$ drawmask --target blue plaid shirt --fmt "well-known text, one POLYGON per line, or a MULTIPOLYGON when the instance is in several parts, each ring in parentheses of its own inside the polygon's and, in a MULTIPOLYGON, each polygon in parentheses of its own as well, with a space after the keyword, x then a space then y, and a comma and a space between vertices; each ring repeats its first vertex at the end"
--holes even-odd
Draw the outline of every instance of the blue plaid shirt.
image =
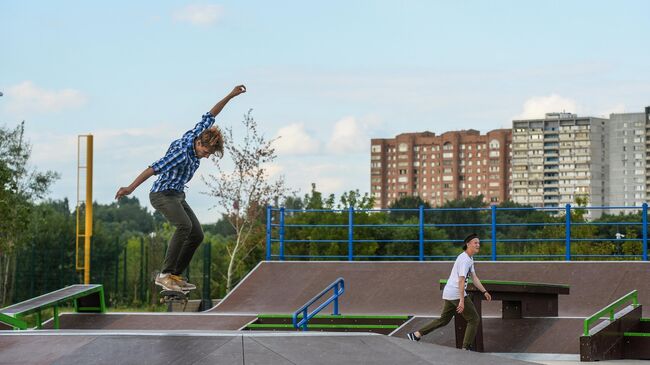
POLYGON ((196 155, 194 147, 194 140, 205 130, 212 126, 215 120, 211 113, 207 113, 202 116, 201 121, 191 130, 187 131, 181 138, 172 142, 169 147, 164 157, 155 162, 150 166, 158 177, 152 187, 151 192, 158 192, 168 190, 184 191, 185 184, 190 181, 200 164, 200 160, 196 155))

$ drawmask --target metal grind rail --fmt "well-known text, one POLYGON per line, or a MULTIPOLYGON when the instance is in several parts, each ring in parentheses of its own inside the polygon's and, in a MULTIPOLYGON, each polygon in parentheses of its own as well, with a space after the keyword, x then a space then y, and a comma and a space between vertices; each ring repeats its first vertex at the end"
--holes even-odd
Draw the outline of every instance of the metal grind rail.
POLYGON ((305 304, 299 309, 293 313, 293 324, 296 329, 300 328, 304 331, 308 331, 308 321, 312 318, 328 305, 333 302, 333 315, 339 315, 338 299, 345 291, 344 279, 340 277, 305 304), (331 290, 333 291, 333 295, 326 300, 313 311, 310 314, 308 308, 331 290), (302 315, 302 319, 298 320, 300 314, 302 315))

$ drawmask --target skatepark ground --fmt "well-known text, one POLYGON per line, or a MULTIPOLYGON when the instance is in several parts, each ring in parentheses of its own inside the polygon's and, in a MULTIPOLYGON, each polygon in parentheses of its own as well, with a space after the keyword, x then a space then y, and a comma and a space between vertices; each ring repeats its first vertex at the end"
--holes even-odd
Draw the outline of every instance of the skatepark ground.
MULTIPOLYGON (((584 319, 633 290, 638 290, 641 305, 650 301, 650 284, 647 279, 647 262, 476 262, 476 271, 481 279, 567 284, 571 294, 559 296, 559 316, 502 320, 500 302, 483 303, 483 326, 485 353, 466 352, 454 348, 453 321, 446 327, 433 332, 417 343, 405 340, 405 334, 438 316, 442 303, 438 280, 447 278, 453 262, 262 262, 211 310, 199 313, 151 313, 61 314, 59 330, 0 331, 0 364, 115 364, 208 364, 330 364, 353 363, 386 364, 406 363, 421 364, 523 364, 529 362, 549 364, 569 364, 579 362, 579 340, 584 319), (241 331, 260 314, 292 313, 338 277, 345 279, 345 293, 340 300, 340 312, 344 314, 406 315, 413 317, 389 336, 361 333, 291 332, 263 332, 241 331)), ((637 363, 629 359, 599 363, 626 364, 637 363)))

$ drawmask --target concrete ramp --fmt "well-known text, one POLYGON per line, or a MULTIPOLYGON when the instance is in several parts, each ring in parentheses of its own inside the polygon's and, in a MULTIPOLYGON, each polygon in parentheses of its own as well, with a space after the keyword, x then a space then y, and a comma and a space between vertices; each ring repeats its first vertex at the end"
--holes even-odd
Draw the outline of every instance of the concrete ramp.
MULTIPOLYGON (((583 318, 539 318, 505 319, 491 317, 487 318, 483 317, 483 339, 486 352, 495 353, 542 353, 565 354, 578 354, 580 350, 580 336, 583 326, 583 318)), ((431 343, 455 348, 455 336, 454 321, 452 320, 448 325, 429 334, 423 338, 422 342, 431 343)), ((407 333, 417 330, 438 317, 415 317, 392 336, 405 338, 407 333)))
MULTIPOLYGON (((212 314, 202 313, 121 313, 89 314, 66 313, 59 316, 60 329, 95 330, 156 330, 160 331, 173 330, 209 330, 213 331, 238 330, 257 318, 256 316, 234 314, 230 315, 216 313, 212 314)), ((49 321, 43 325, 47 329, 53 329, 53 321, 49 321)))
POLYGON ((24 333, 7 332, 0 334, 0 364, 13 365, 29 364, 34 365, 82 364, 86 365, 121 364, 191 365, 210 364, 231 365, 353 364, 393 365, 398 364, 429 365, 462 365, 471 364, 478 365, 499 364, 508 365, 531 364, 522 361, 454 349, 436 345, 415 343, 406 340, 379 335, 319 333, 301 334, 276 334, 229 332, 218 333, 208 332, 105 332, 64 331, 47 331, 24 333))
MULTIPOLYGON (((344 277, 346 290, 340 302, 340 312, 348 314, 372 314, 438 316, 441 308, 441 293, 437 280, 447 279, 453 263, 449 262, 261 262, 228 296, 208 312, 233 313, 292 313, 337 278, 344 277)), ((483 279, 535 282, 570 285, 570 295, 562 295, 559 299, 559 315, 567 317, 577 316, 586 317, 634 289, 638 290, 640 303, 650 303, 650 282, 647 278, 650 271, 650 263, 637 261, 629 262, 479 262, 475 264, 477 274, 483 279)), ((501 302, 484 303, 483 315, 501 315, 501 302)))

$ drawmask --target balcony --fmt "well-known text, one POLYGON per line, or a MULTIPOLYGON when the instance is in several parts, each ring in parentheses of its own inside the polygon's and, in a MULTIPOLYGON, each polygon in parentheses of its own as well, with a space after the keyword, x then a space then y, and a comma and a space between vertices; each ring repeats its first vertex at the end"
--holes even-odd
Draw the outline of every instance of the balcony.
POLYGON ((560 144, 556 142, 544 142, 544 148, 545 150, 550 149, 556 149, 560 148, 560 144))

